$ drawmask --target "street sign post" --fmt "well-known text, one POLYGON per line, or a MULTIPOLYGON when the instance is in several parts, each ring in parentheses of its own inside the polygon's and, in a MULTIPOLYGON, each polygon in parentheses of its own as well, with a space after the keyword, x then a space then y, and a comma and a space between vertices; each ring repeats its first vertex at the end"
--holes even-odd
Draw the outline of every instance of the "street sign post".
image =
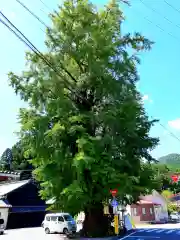
POLYGON ((112 207, 117 207, 119 205, 116 199, 113 199, 111 202, 112 207))
POLYGON ((174 183, 177 183, 179 179, 179 176, 177 175, 172 175, 171 178, 174 183))
POLYGON ((118 192, 118 190, 117 189, 114 189, 110 190, 110 192, 114 198, 117 194, 118 192))
POLYGON ((116 214, 117 214, 118 209, 117 208, 119 204, 118 203, 116 199, 115 198, 111 201, 111 205, 113 208, 113 213, 116 214))
POLYGON ((114 226, 115 234, 117 234, 118 236, 119 232, 119 224, 118 215, 115 215, 114 218, 114 226))

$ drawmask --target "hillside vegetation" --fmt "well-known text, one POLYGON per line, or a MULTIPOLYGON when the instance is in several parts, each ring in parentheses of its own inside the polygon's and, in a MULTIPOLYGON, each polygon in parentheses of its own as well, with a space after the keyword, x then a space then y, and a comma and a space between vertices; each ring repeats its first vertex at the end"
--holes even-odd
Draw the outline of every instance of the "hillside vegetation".
POLYGON ((180 168, 180 154, 174 153, 170 154, 169 154, 158 159, 159 163, 163 164, 167 164, 166 165, 171 167, 180 168))

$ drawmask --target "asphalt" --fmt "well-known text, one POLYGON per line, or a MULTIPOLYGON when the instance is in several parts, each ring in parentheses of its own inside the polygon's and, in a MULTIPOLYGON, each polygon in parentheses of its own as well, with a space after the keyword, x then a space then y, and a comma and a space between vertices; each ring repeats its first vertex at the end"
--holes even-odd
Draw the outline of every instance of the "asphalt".
POLYGON ((126 236, 122 238, 119 238, 119 240, 179 240, 180 238, 180 228, 139 228, 141 229, 137 229, 133 232, 126 236))

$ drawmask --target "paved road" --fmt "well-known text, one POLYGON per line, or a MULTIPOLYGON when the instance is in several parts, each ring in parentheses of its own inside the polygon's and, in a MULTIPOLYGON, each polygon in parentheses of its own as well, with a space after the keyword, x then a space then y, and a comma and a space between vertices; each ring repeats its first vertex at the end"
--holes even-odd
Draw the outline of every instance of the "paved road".
POLYGON ((12 239, 21 240, 65 240, 66 238, 65 236, 57 234, 53 234, 47 235, 45 234, 42 228, 26 228, 22 229, 10 230, 5 231, 5 234, 1 236, 0 237, 1 240, 14 240, 12 239))
MULTIPOLYGON (((136 229, 136 231, 132 233, 132 234, 123 238, 119 238, 119 240, 171 240, 179 240, 180 238, 180 224, 167 224, 169 225, 163 224, 165 225, 157 225, 153 226, 153 225, 147 227, 141 228, 136 229)), ((47 235, 45 234, 43 229, 41 228, 24 228, 26 229, 7 230, 4 235, 0 236, 0 240, 10 240, 14 239, 21 240, 65 240, 66 238, 67 237, 57 234, 53 234, 47 235)))
POLYGON ((130 234, 130 235, 123 238, 120 239, 122 240, 179 240, 180 238, 180 226, 178 225, 174 226, 174 228, 173 228, 168 225, 160 225, 162 226, 148 228, 144 228, 136 229, 134 233, 130 234))

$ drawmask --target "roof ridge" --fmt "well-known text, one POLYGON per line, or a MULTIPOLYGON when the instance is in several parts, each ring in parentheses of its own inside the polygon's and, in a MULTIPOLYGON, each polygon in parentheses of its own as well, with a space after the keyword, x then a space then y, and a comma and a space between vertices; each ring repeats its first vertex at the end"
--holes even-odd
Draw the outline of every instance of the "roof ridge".
POLYGON ((18 183, 22 183, 30 181, 32 179, 28 179, 26 180, 12 180, 8 181, 0 182, 0 186, 5 185, 14 184, 18 183))

